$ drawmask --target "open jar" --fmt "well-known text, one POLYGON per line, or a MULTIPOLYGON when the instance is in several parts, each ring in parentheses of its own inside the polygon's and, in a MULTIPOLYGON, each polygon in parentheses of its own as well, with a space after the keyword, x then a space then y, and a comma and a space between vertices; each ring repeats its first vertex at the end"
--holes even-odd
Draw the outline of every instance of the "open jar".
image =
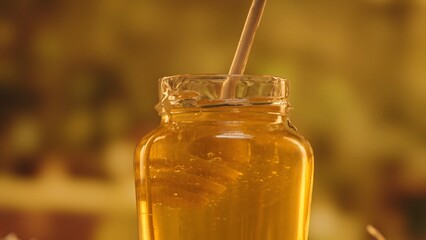
POLYGON ((226 75, 179 75, 160 79, 160 101, 156 107, 161 117, 161 125, 143 138, 138 145, 135 154, 135 172, 140 240, 307 240, 307 234, 313 174, 313 155, 310 145, 297 131, 289 119, 288 82, 281 78, 272 76, 226 75), (221 99, 220 94, 226 80, 231 77, 238 78, 233 99, 221 99))

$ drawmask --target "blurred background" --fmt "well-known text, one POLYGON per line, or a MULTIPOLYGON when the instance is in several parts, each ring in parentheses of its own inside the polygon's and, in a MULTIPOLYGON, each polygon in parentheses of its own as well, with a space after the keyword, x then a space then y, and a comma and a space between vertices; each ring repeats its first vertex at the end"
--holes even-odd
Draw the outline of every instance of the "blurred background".
MULTIPOLYGON (((157 101, 157 79, 162 76, 183 73, 224 73, 228 71, 250 4, 250 0, 72 0, 0 0, 0 239, 12 231, 22 239, 55 240, 97 240, 136 239, 137 229, 132 160, 133 150, 139 138, 155 127, 159 120, 153 108, 157 101)), ((310 240, 371 240, 365 230, 367 224, 375 225, 388 239, 426 240, 426 0, 291 1, 271 0, 267 4, 246 71, 251 74, 271 74, 290 79, 293 122, 312 144, 316 158, 314 190, 310 231, 310 240)))

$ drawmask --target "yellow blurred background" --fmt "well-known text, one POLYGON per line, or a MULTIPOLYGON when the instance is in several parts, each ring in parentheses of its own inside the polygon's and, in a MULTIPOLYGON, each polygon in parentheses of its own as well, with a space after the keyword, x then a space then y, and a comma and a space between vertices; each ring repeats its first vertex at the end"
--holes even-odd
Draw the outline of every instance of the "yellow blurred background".
MULTIPOLYGON (((0 239, 13 232, 22 239, 55 240, 108 240, 137 238, 136 214, 133 185, 132 158, 134 147, 139 138, 155 127, 159 120, 153 108, 157 100, 157 79, 162 76, 183 73, 227 73, 250 5, 250 0, 59 0, 0 0, 0 239)), ((310 232, 310 240, 362 240, 371 239, 364 229, 367 224, 375 225, 389 239, 426 239, 426 0, 290 1, 270 0, 267 4, 247 68, 247 74, 275 74, 291 81, 292 121, 312 144, 316 159, 315 177, 310 232)))

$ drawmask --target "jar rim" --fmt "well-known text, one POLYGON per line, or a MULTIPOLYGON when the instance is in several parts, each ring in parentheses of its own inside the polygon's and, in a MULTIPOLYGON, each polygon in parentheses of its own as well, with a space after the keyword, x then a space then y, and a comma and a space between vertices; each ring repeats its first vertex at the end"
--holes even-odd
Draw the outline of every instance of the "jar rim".
POLYGON ((155 106, 160 115, 171 109, 206 108, 210 108, 228 106, 244 106, 267 105, 277 106, 287 108, 289 104, 287 100, 289 92, 288 81, 283 78, 271 75, 250 75, 216 74, 182 74, 163 77, 159 79, 159 103, 155 106), (235 84, 233 98, 221 98, 221 92, 225 86, 225 81, 231 78, 236 79, 235 84))
POLYGON ((243 80, 257 81, 259 82, 263 81, 274 82, 279 82, 288 85, 288 80, 279 76, 263 74, 265 75, 240 74, 229 74, 217 73, 213 73, 211 74, 180 74, 161 77, 158 81, 159 81, 160 84, 162 81, 177 81, 181 79, 200 80, 205 80, 224 81, 229 78, 239 78, 243 80))

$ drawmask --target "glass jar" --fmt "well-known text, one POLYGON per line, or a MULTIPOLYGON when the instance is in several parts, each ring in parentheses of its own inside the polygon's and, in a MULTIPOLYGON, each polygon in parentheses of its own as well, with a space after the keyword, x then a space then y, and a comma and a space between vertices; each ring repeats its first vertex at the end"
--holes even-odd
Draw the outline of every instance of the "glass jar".
POLYGON ((143 138, 138 145, 135 154, 135 172, 140 240, 306 240, 307 236, 313 172, 313 155, 310 145, 297 131, 289 120, 288 85, 286 80, 275 76, 179 75, 160 79, 160 101, 156 108, 161 118, 160 126, 143 138), (238 78, 233 99, 221 99, 220 94, 226 80, 230 78, 238 78))

